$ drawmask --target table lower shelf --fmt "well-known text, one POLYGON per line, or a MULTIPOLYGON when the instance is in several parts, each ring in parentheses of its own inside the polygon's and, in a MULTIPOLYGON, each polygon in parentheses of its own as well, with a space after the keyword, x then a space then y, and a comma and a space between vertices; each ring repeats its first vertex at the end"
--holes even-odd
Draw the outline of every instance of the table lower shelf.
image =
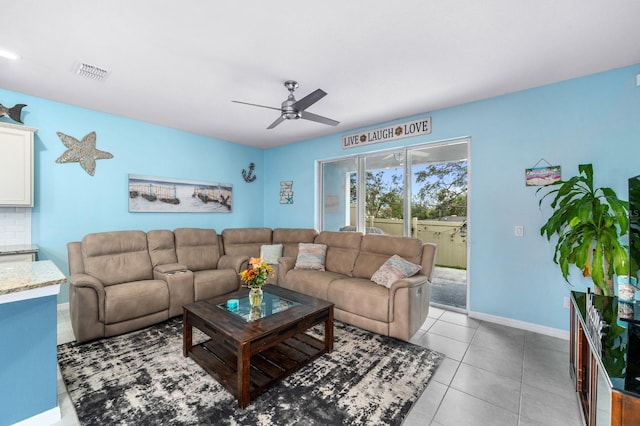
MULTIPOLYGON (((251 357, 250 362, 250 400, 254 398, 311 362, 328 351, 324 342, 305 333, 301 333, 286 340, 251 357)), ((240 399, 238 387, 238 364, 236 352, 220 340, 211 339, 192 347, 187 354, 228 390, 231 394, 240 399)))

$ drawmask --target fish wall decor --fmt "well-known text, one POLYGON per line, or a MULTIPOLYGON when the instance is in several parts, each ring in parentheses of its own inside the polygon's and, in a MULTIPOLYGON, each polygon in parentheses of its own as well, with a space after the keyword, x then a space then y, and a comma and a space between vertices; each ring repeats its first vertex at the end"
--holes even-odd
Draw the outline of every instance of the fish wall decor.
POLYGON ((96 149, 96 140, 97 136, 95 131, 85 135, 80 142, 75 138, 60 132, 56 132, 64 145, 68 148, 55 162, 60 163, 79 162, 81 167, 92 177, 95 173, 96 159, 109 159, 114 158, 112 154, 108 152, 96 149))
POLYGON ((14 121, 23 124, 21 117, 21 113, 23 108, 28 105, 22 104, 17 104, 10 108, 5 107, 4 105, 0 104, 0 116, 7 116, 14 121))

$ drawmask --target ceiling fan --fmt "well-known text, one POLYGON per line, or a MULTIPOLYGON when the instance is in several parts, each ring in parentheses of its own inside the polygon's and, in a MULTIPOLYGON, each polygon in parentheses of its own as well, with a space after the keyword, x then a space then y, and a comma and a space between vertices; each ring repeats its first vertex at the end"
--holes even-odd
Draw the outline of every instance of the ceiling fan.
POLYGON ((305 111, 305 110, 328 94, 320 89, 318 89, 299 100, 296 100, 293 94, 295 90, 299 86, 297 82, 292 80, 286 80, 283 85, 290 91, 287 99, 283 101, 280 108, 273 107, 238 101, 233 100, 232 102, 276 110, 280 111, 280 116, 266 129, 272 129, 281 123, 286 120, 304 119, 334 126, 338 125, 339 121, 334 120, 305 111))

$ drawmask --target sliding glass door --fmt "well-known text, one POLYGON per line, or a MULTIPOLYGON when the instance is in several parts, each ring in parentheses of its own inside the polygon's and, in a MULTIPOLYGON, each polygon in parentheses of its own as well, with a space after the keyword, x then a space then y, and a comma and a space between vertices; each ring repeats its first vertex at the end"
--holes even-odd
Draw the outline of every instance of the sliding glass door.
POLYGON ((346 231, 356 231, 415 237, 438 245, 435 274, 432 290, 432 303, 461 310, 466 309, 467 297, 466 285, 467 241, 468 139, 458 141, 420 146, 354 156, 320 163, 320 189, 321 199, 320 226, 321 230, 346 231))
POLYGON ((364 164, 364 187, 365 221, 364 233, 381 233, 404 236, 405 198, 405 150, 394 151, 364 156, 361 160, 364 164))
POLYGON ((321 198, 321 215, 322 229, 335 231, 352 229, 357 230, 357 215, 356 208, 358 195, 357 184, 357 172, 358 166, 357 157, 349 157, 349 158, 333 161, 329 161, 321 163, 321 180, 322 182, 320 190, 321 198))

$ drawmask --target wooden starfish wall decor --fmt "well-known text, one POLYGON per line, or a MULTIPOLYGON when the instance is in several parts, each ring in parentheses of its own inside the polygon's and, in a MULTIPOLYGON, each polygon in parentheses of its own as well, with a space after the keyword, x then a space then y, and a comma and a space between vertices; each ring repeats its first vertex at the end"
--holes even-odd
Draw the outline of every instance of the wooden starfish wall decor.
POLYGON ((68 148, 60 157, 56 159, 56 163, 60 163, 79 162, 81 167, 91 176, 95 174, 96 159, 109 159, 114 158, 112 154, 108 152, 96 149, 96 140, 97 136, 95 131, 85 135, 80 142, 75 138, 60 132, 56 132, 63 144, 68 148))

